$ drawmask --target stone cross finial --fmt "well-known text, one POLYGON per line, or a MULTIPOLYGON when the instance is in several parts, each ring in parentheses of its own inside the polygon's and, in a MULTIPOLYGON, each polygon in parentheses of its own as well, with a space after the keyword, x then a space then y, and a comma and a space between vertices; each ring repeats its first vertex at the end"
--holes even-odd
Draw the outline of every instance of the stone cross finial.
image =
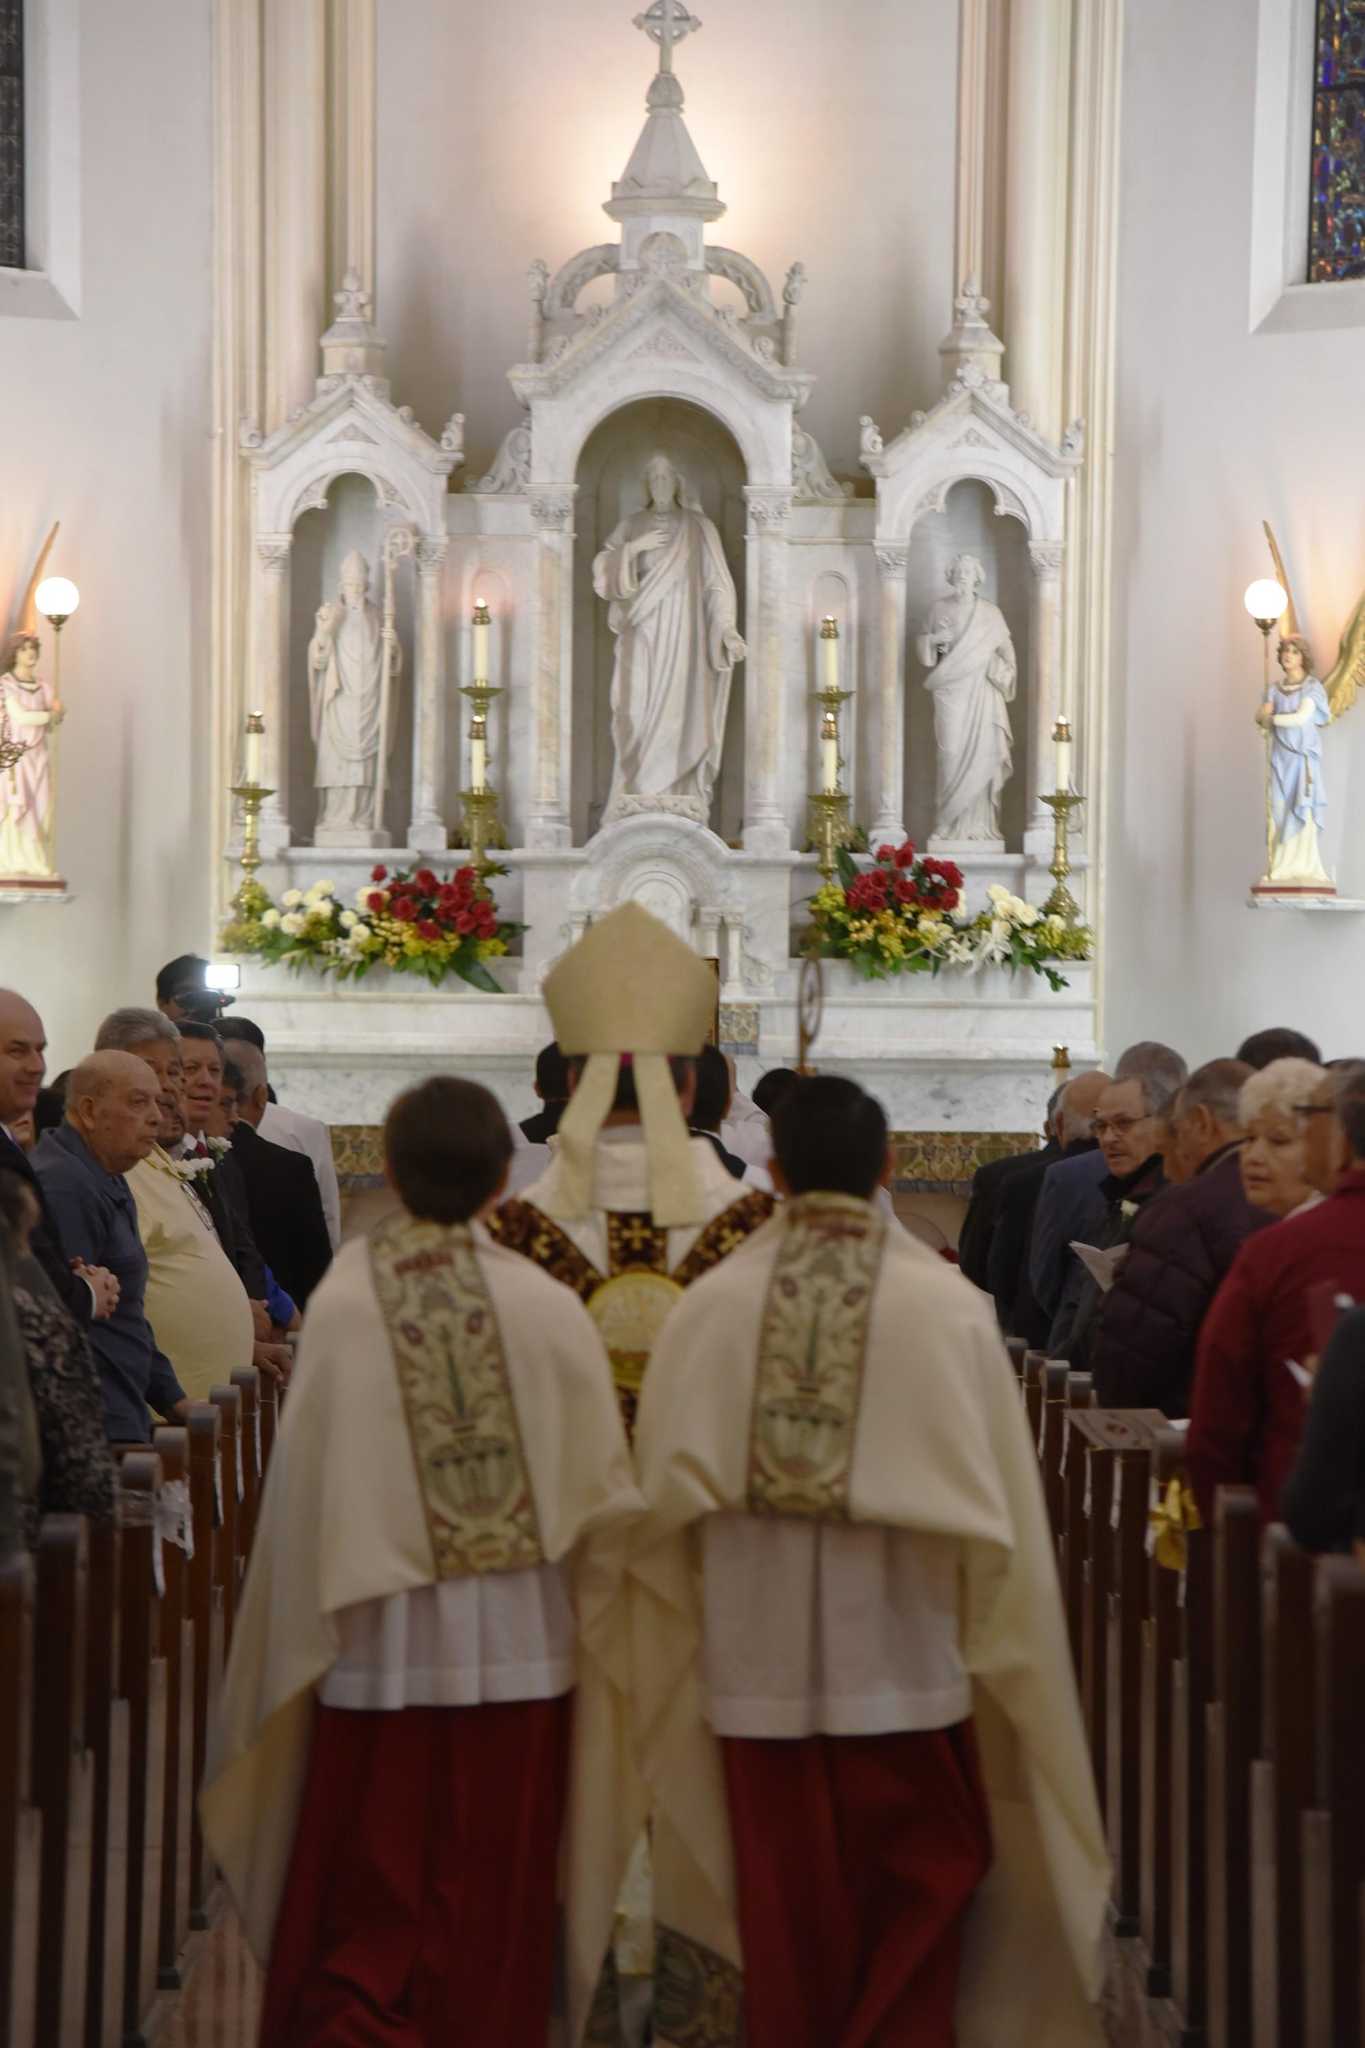
POLYGON ((703 24, 680 0, 653 0, 653 4, 643 13, 634 17, 634 25, 660 44, 660 73, 672 73, 673 47, 689 34, 700 30, 703 24))
POLYGON ((372 302, 371 294, 363 287, 360 275, 354 268, 349 268, 344 275, 341 289, 334 294, 334 302, 339 320, 367 320, 372 302))

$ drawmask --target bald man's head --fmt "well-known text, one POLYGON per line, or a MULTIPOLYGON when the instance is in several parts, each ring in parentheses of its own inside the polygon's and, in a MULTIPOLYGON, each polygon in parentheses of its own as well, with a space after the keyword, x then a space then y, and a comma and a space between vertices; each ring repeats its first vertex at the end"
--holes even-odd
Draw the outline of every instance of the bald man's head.
POLYGON ((8 1126, 33 1111, 46 1071, 46 1037, 41 1018, 29 1002, 15 991, 0 988, 0 1124, 8 1126))
POLYGON ((98 1163, 110 1174, 123 1174, 148 1156, 156 1144, 160 1125, 159 1079, 146 1061, 123 1051, 102 1051, 87 1056, 70 1074, 66 1096, 68 1125, 80 1136, 98 1163))
POLYGON ((1090 1125, 1101 1095, 1111 1084, 1109 1075, 1101 1071, 1083 1073, 1070 1082, 1064 1092, 1060 1109, 1062 1141, 1065 1147, 1090 1137, 1090 1125))

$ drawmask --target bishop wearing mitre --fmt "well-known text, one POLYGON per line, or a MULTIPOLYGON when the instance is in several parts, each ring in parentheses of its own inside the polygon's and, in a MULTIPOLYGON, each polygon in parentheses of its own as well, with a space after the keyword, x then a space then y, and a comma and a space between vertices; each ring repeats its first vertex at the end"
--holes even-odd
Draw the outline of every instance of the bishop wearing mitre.
POLYGON ((727 2048, 841 2048, 873 2042, 928 2048, 1099 2048, 1100 1943, 1109 1877, 1035 1457, 989 1303, 909 1234, 891 1229, 872 1198, 887 1168, 887 1125, 878 1105, 846 1079, 805 1080, 774 1114, 775 1179, 787 1198, 772 1220, 687 1293, 659 1337, 643 1387, 635 1447, 647 1518, 634 1543, 629 1585, 637 1761, 652 1797, 656 1932, 655 2042, 727 2048))
POLYGON ((341 2042, 443 2048, 453 2039, 500 2048, 546 2048, 562 1912, 571 2039, 579 2040, 612 1930, 617 1887, 635 1835, 618 1817, 614 1794, 625 1725, 618 1620, 625 1544, 640 1507, 605 1353, 589 1316, 562 1288, 489 1240, 478 1219, 504 1186, 513 1143, 498 1103, 478 1085, 442 1076, 400 1097, 385 1124, 386 1167, 402 1209, 343 1250, 310 1302, 281 1431, 271 1463, 202 1798, 206 1843, 225 1874, 253 1950, 267 1969, 260 2048, 334 2048, 341 2042), (603 1652, 605 1615, 618 1646, 603 1652))
POLYGON ((712 1267, 771 1215, 772 1198, 761 1190, 742 1193, 707 1137, 687 1134, 696 1083, 695 1066, 714 1014, 716 984, 712 968, 662 923, 633 902, 605 916, 557 963, 543 986, 557 1041, 568 1062, 572 1095, 558 1128, 554 1159, 541 1177, 492 1216, 489 1228, 500 1242, 525 1254, 580 1296, 605 1339, 628 1427, 656 1335, 686 1286, 712 1267))

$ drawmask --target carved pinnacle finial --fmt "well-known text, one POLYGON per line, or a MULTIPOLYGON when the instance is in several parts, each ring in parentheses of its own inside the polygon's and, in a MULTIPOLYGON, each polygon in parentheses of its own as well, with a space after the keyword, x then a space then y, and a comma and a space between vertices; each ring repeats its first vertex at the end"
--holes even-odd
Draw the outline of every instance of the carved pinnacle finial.
POLYGON ((353 267, 347 270, 343 278, 341 289, 334 294, 334 303, 339 319, 368 320, 373 297, 363 286, 359 272, 353 267))
POLYGON ((674 46, 689 34, 700 30, 703 24, 680 0, 652 0, 651 7, 634 18, 634 26, 644 32, 660 45, 659 71, 662 75, 672 73, 674 46))

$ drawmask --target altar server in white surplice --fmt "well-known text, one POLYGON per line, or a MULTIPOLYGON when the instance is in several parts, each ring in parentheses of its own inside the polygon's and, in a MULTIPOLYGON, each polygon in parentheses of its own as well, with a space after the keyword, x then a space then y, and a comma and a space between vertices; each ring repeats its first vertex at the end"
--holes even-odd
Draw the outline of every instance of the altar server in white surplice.
POLYGON ((625 1667, 619 1623, 626 1542, 641 1508, 601 1339, 568 1291, 488 1239, 476 1219, 504 1184, 513 1144, 499 1105, 482 1087, 442 1076, 400 1097, 386 1123, 387 1169, 403 1209, 342 1251, 310 1302, 234 1638, 203 1799, 204 1828, 267 1976, 260 2048, 401 2042, 404 2048, 446 2048, 451 2041, 546 2048, 562 1911, 577 2040, 612 1932, 614 1900, 636 1825, 622 1836, 614 1794, 625 1767, 625 1667), (617 1645, 607 1658, 601 1628, 609 1613, 617 1645))
POLYGON ((771 1222, 686 1293, 656 1343, 639 1410, 635 1450, 648 1515, 633 1547, 629 1588, 637 1757, 655 1804, 656 2041, 733 2048, 844 2048, 889 2042, 923 2048, 1099 2048, 1100 1946, 1109 1875, 1033 1448, 988 1301, 909 1235, 890 1228, 871 1198, 887 1165, 887 1129, 881 1110, 851 1082, 824 1076, 804 1083, 774 1114, 776 1173, 788 1197, 771 1222))
POLYGON ((934 838, 940 842, 996 841, 1000 835, 1000 800, 1014 763, 1008 706, 1016 694, 1017 662, 1009 628, 999 607, 979 594, 986 575, 978 559, 964 554, 953 561, 947 573, 952 595, 935 603, 917 643, 918 658, 928 671, 924 685, 933 695, 937 760, 937 806, 934 838))
POLYGON ((620 523, 592 564, 596 594, 609 602, 609 624, 618 637, 611 697, 615 766, 605 820, 617 816, 623 796, 693 798, 704 823, 720 765, 733 667, 745 658, 745 645, 737 630, 737 597, 717 529, 686 491, 681 477, 664 454, 653 456, 646 471, 647 507, 620 523))

